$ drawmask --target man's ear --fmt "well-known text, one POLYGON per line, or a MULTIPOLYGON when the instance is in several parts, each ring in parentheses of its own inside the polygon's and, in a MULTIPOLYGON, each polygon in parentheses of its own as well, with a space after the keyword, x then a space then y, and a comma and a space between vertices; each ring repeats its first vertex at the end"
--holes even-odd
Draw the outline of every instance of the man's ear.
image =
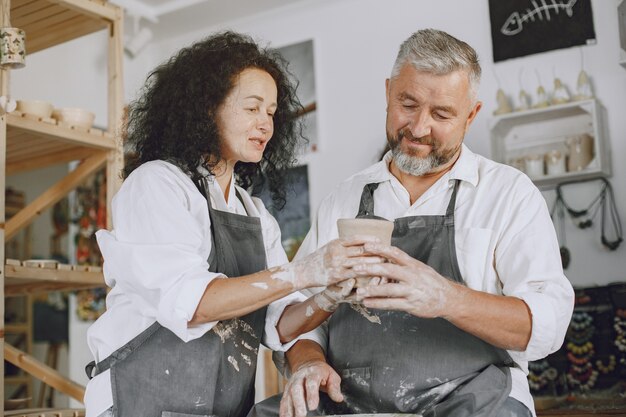
POLYGON ((468 116, 466 123, 466 130, 468 129, 471 124, 482 107, 482 103, 481 101, 477 101, 473 108, 468 116))

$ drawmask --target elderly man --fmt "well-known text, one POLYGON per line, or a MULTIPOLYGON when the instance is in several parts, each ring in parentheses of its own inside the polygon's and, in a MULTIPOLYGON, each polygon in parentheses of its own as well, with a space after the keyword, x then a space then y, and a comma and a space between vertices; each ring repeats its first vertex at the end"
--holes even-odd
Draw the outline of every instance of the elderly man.
MULTIPOLYGON (((402 44, 386 86, 387 109, 386 130, 390 150, 382 161, 342 182, 321 204, 316 221, 297 256, 304 256, 337 237, 336 219, 350 217, 380 217, 395 221, 392 246, 367 243, 365 251, 389 259, 387 263, 356 265, 353 270, 364 276, 382 276, 389 281, 357 289, 357 296, 363 305, 342 303, 320 330, 323 348, 311 340, 300 341, 286 354, 292 374, 280 404, 281 416, 304 416, 309 408, 316 414, 382 413, 420 413, 426 416, 529 416, 535 413, 526 377, 528 361, 542 358, 561 347, 573 308, 573 290, 562 270, 557 240, 545 202, 539 191, 524 174, 471 152, 463 143, 464 135, 482 106, 477 96, 481 69, 474 48, 444 32, 428 29, 415 32, 402 44)), ((312 299, 292 310, 308 308, 306 316, 321 322, 333 309, 312 299)), ((278 332, 287 339, 289 321, 281 319, 278 332)))

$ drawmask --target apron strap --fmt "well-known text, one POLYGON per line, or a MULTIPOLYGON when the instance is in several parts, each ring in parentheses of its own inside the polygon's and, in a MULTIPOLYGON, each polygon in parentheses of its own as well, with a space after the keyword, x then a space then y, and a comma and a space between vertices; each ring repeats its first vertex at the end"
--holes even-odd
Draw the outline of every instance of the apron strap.
MULTIPOLYGON (((215 210, 211 204, 210 195, 208 187, 208 181, 206 177, 203 177, 195 183, 196 186, 199 191, 207 200, 209 211, 215 210)), ((242 204, 246 213, 246 215, 251 216, 248 210, 241 194, 237 188, 235 189, 236 196, 242 204)))
POLYGON ((374 202, 373 195, 374 191, 379 187, 379 183, 370 183, 365 185, 362 191, 360 202, 359 211, 356 217, 369 217, 374 216, 374 202))
MULTIPOLYGON (((209 212, 210 215, 216 211, 211 204, 211 200, 208 186, 208 182, 207 177, 202 177, 202 178, 194 182, 197 188, 202 195, 206 198, 209 212)), ((210 266, 214 264, 216 257, 216 248, 213 229, 213 222, 211 222, 211 250, 207 261, 210 266)), ((236 195, 242 204, 247 215, 249 216, 248 210, 242 196, 237 188, 235 188, 236 195)))
POLYGON ((446 214, 445 225, 448 226, 454 226, 454 213, 456 202, 457 193, 460 185, 460 180, 456 178, 455 182, 453 192, 446 210, 446 214))
POLYGON ((145 342, 154 332, 158 330, 161 326, 158 322, 155 322, 131 341, 114 352, 105 359, 97 363, 97 364, 93 361, 86 365, 85 370, 88 378, 91 379, 110 368, 117 362, 125 358, 145 342))

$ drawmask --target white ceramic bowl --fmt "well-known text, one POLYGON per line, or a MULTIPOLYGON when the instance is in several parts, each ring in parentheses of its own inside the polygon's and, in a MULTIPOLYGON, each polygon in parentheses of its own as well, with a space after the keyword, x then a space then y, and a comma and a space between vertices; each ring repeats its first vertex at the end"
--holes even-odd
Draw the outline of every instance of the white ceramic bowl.
POLYGON ((53 105, 51 103, 40 100, 17 100, 17 105, 16 110, 21 112, 43 118, 49 118, 51 115, 53 109, 53 105))
POLYGON ((86 128, 88 129, 92 127, 95 118, 95 114, 84 109, 80 108, 60 108, 58 109, 54 109, 52 113, 52 117, 54 118, 61 124, 86 128))

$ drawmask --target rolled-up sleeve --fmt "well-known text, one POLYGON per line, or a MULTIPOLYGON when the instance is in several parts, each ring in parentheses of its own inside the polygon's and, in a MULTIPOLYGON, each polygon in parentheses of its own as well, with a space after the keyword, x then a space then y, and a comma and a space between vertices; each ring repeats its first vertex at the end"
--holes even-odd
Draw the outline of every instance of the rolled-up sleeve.
POLYGON ((496 268, 502 284, 502 291, 504 295, 520 298, 527 304, 532 317, 532 328, 530 340, 524 352, 511 352, 513 359, 528 361, 540 359, 559 349, 563 342, 574 306, 574 293, 571 284, 563 273, 558 242, 550 216, 544 199, 536 188, 526 187, 526 192, 511 202, 510 216, 496 250, 496 268))

